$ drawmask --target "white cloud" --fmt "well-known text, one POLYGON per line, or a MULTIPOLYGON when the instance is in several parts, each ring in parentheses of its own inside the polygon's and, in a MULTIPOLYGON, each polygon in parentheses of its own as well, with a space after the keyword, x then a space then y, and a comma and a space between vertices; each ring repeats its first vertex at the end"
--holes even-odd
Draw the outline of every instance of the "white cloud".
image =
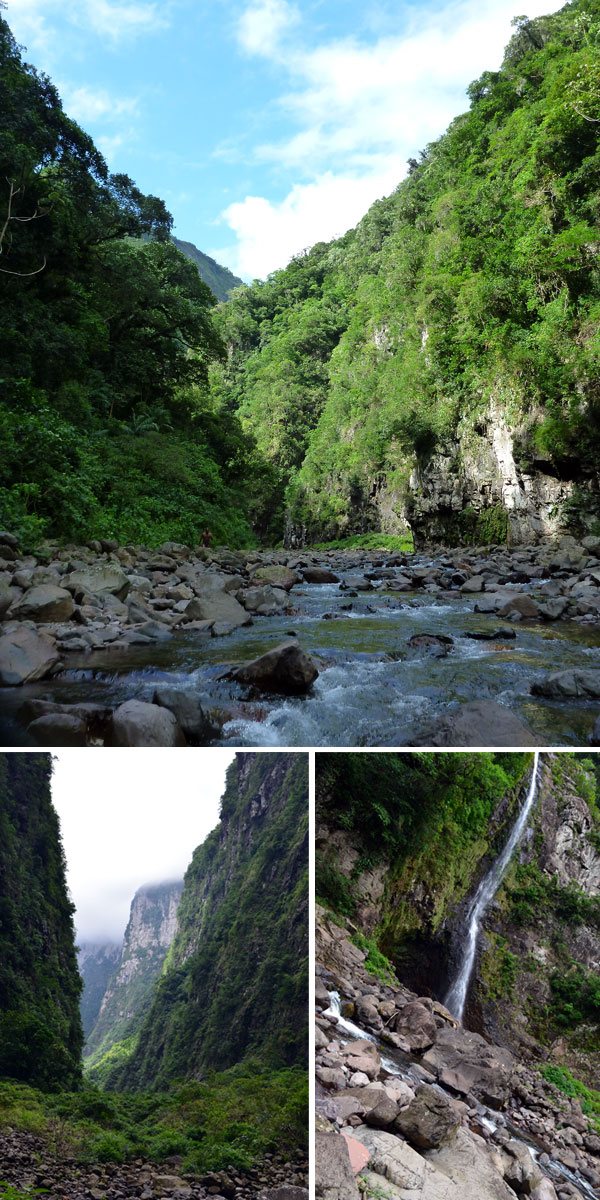
POLYGON ((132 896, 141 885, 182 879, 194 850, 217 824, 226 768, 235 755, 229 750, 215 749, 197 751, 189 756, 177 755, 177 763, 168 751, 140 749, 133 756, 127 750, 105 749, 89 770, 89 751, 73 749, 56 757, 52 786, 52 801, 59 815, 69 888, 76 907, 75 922, 79 941, 119 940, 125 930, 132 896))
POLYGON ((87 86, 71 88, 67 85, 60 89, 63 97, 64 104, 70 116, 80 123, 102 119, 111 121, 118 120, 124 116, 131 116, 137 114, 139 107, 139 99, 135 97, 115 97, 105 89, 94 89, 87 86))
POLYGON ((169 21, 165 8, 169 7, 151 0, 66 0, 8 0, 7 18, 17 40, 47 57, 60 48, 61 38, 59 31, 49 25, 49 19, 59 17, 70 26, 92 34, 114 44, 142 34, 154 33, 168 27, 169 21))
POLYGON ((285 0, 256 0, 242 13, 237 26, 237 38, 240 45, 246 53, 271 58, 275 57, 281 53, 282 38, 299 22, 299 11, 285 0))
MULTIPOLYGON (((293 174, 297 181, 279 203, 252 194, 225 209, 221 216, 238 238, 236 250, 228 255, 232 269, 245 276, 261 276, 286 263, 293 254, 315 242, 341 234, 360 217, 374 200, 392 190, 404 175, 406 160, 442 134, 453 117, 466 108, 465 86, 485 70, 499 67, 519 0, 450 0, 414 14, 412 24, 398 32, 365 40, 356 38, 334 39, 307 50, 298 27, 292 39, 282 39, 281 32, 290 33, 290 21, 271 37, 258 38, 258 12, 265 13, 270 4, 279 8, 281 0, 265 0, 247 7, 238 27, 238 36, 248 53, 269 57, 287 72, 290 89, 278 99, 281 112, 295 125, 294 133, 280 142, 255 146, 254 160, 293 174), (256 33, 256 49, 247 33, 247 21, 256 33)), ((530 17, 561 7, 557 0, 527 0, 530 17)), ((282 22, 289 6, 282 4, 282 22)))

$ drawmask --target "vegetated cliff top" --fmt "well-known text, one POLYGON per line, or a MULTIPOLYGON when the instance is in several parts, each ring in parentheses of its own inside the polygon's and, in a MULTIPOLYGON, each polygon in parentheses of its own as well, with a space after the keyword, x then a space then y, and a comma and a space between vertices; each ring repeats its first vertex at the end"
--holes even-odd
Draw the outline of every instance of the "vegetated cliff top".
POLYGON ((236 287, 243 286, 243 281, 232 273, 228 268, 223 266, 211 257, 198 249, 193 243, 172 236, 172 241, 179 250, 197 266, 201 278, 209 287, 218 301, 225 301, 236 287))
MULTIPOLYGON (((312 541, 377 529, 397 533, 415 492, 415 467, 421 470, 439 454, 450 458, 450 484, 461 485, 461 472, 494 411, 514 432, 515 473, 521 481, 539 474, 580 486, 571 503, 593 512, 598 444, 598 220, 599 0, 575 0, 556 13, 533 20, 519 18, 500 71, 487 71, 468 88, 472 107, 421 153, 394 194, 374 205, 356 228, 332 244, 319 244, 265 281, 237 293, 218 316, 230 353, 222 374, 226 394, 278 471, 279 526, 287 518, 312 541)), ((497 541, 500 524, 493 511, 504 504, 500 471, 496 494, 478 496, 491 519, 475 530, 449 524, 447 538, 497 541)))

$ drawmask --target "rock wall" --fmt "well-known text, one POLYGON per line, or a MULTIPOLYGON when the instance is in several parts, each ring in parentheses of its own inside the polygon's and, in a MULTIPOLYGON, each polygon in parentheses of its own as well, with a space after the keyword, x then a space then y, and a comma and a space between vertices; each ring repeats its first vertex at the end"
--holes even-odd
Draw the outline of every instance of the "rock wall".
POLYGON ((561 507, 573 492, 574 480, 560 479, 547 461, 528 462, 525 466, 519 455, 519 442, 524 430, 512 429, 499 405, 492 403, 486 417, 474 423, 464 418, 459 424, 456 439, 411 472, 406 512, 417 547, 430 543, 446 544, 504 542, 513 545, 535 543, 559 534, 565 525, 561 507))
POLYGON ((89 1036, 96 1022, 109 981, 118 967, 122 951, 122 945, 110 943, 101 944, 95 943, 83 943, 78 949, 78 961, 79 971, 83 981, 83 991, 81 999, 81 1013, 83 1030, 85 1039, 89 1036))

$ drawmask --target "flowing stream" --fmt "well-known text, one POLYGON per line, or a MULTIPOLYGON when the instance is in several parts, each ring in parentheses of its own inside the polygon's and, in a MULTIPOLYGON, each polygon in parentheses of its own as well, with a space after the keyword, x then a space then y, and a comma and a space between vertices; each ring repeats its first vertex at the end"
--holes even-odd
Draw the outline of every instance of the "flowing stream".
MULTIPOLYGON (((337 991, 331 991, 330 996, 330 1006, 323 1015, 336 1018, 337 1028, 353 1039, 368 1040, 376 1045, 380 1053, 382 1066, 386 1073, 400 1078, 410 1085, 417 1086, 422 1083, 422 1077, 412 1070, 410 1057, 393 1050, 398 1061, 393 1060, 385 1055, 384 1048, 379 1039, 343 1016, 341 997, 337 991)), ((568 1181, 577 1191, 583 1200, 598 1200, 593 1187, 577 1173, 570 1170, 560 1162, 548 1155, 548 1166, 543 1168, 539 1161, 539 1149, 531 1142, 525 1138, 520 1130, 506 1122, 506 1128, 514 1139, 524 1145, 543 1172, 556 1183, 561 1179, 568 1181)), ((498 1114, 481 1105, 480 1121, 493 1134, 499 1125, 498 1114)), ((536 760, 530 793, 533 785, 534 796, 538 764, 536 760)), ((440 1084, 433 1085, 441 1092, 456 1098, 440 1084)))
POLYGON ((156 688, 166 684, 199 699, 204 707, 218 709, 224 717, 223 740, 237 746, 413 746, 435 721, 469 700, 495 700, 516 714, 531 728, 537 745, 585 745, 597 715, 597 702, 577 698, 550 700, 530 694, 531 684, 549 672, 572 668, 594 668, 600 661, 600 627, 564 621, 515 625, 495 615, 475 613, 473 597, 390 592, 385 581, 376 590, 351 596, 336 584, 298 586, 290 595, 294 614, 255 618, 254 624, 216 639, 183 629, 167 642, 70 655, 60 676, 21 687, 0 689, 0 745, 28 745, 21 709, 26 701, 41 699, 62 703, 96 703, 113 707, 131 698, 151 701, 156 688), (288 638, 293 631, 304 648, 318 660, 320 675, 309 694, 301 697, 254 696, 225 677, 229 668, 264 653, 288 638), (453 639, 441 656, 410 641, 421 634, 442 634, 453 639))
POLYGON ((446 1007, 458 1020, 462 1021, 469 986, 475 961, 481 924, 488 907, 499 887, 514 852, 522 837, 537 794, 539 763, 539 754, 536 750, 531 780, 526 798, 514 824, 507 843, 480 883, 467 914, 467 937, 463 948, 457 973, 444 1002, 446 1007))

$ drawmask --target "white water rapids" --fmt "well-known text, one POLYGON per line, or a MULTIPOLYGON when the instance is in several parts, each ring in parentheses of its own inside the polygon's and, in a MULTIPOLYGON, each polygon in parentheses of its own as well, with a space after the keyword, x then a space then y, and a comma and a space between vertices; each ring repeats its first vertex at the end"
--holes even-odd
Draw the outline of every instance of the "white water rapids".
POLYGON ((457 973, 444 1002, 449 1011, 458 1019, 462 1021, 469 986, 475 961, 481 923, 487 909, 499 887, 514 852, 522 837, 537 794, 539 763, 539 754, 536 750, 531 780, 527 796, 504 848, 480 883, 467 915, 467 937, 463 947, 457 973))

